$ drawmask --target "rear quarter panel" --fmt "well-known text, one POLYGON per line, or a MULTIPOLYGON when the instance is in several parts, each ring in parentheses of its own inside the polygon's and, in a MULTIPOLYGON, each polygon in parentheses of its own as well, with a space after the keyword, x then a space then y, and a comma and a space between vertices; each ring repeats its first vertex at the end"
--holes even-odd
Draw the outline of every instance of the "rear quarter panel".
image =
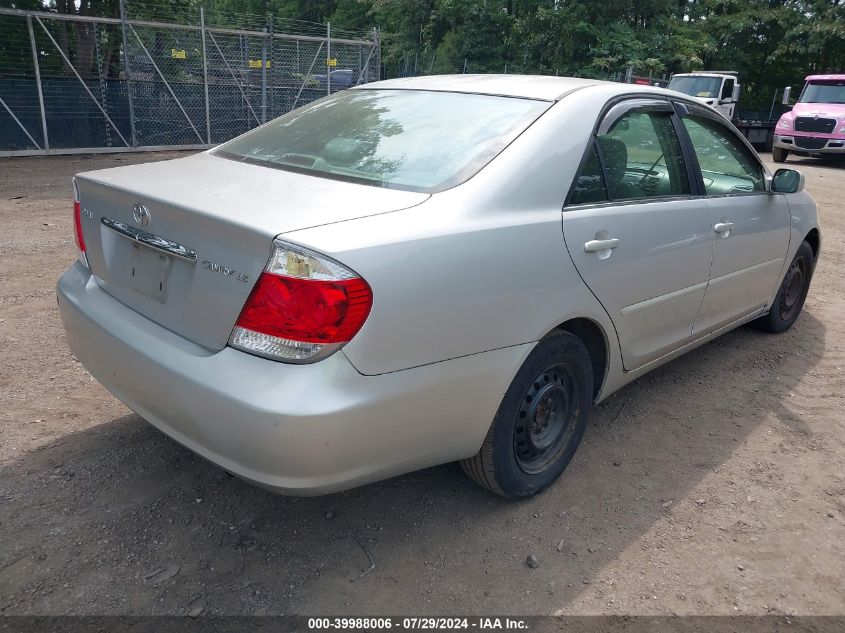
POLYGON ((324 252, 355 270, 372 285, 374 300, 371 315, 358 335, 343 350, 353 364, 363 374, 381 374, 539 340, 561 323, 576 316, 592 319, 603 329, 609 345, 609 374, 620 371, 616 336, 605 311, 582 282, 566 250, 562 234, 561 207, 601 106, 607 100, 603 89, 586 89, 584 98, 564 100, 553 107, 483 170, 463 185, 438 194, 413 209, 287 233, 284 238, 324 252))

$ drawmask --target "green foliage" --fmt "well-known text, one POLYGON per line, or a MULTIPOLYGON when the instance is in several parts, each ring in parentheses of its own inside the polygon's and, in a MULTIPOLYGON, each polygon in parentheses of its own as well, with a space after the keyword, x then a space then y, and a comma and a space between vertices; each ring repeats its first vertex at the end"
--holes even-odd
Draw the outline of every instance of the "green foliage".
MULTIPOLYGON (((136 17, 176 21, 195 14, 201 5, 212 19, 230 20, 238 14, 252 14, 250 28, 265 23, 264 15, 272 15, 277 26, 317 34, 328 20, 339 33, 379 28, 385 76, 439 72, 519 72, 601 77, 619 76, 631 67, 635 73, 660 77, 698 69, 737 70, 744 86, 744 107, 768 107, 775 93, 786 85, 801 86, 806 73, 845 71, 845 0, 367 0, 125 0, 136 17)), ((49 6, 56 12, 117 16, 118 0, 53 0, 49 6)), ((65 46, 76 55, 90 55, 91 39, 82 26, 68 26, 65 46)), ((0 5, 32 9, 43 5, 38 0, 0 0, 0 5)), ((0 39, 0 63, 3 55, 18 56, 0 39)))
POLYGON ((366 10, 368 19, 382 30, 385 71, 388 76, 417 72, 462 72, 465 62, 469 70, 545 73, 601 77, 617 76, 631 67, 635 73, 658 77, 701 69, 737 70, 744 85, 744 106, 765 108, 785 85, 801 86, 806 73, 845 71, 845 0, 559 0, 357 0, 366 10))

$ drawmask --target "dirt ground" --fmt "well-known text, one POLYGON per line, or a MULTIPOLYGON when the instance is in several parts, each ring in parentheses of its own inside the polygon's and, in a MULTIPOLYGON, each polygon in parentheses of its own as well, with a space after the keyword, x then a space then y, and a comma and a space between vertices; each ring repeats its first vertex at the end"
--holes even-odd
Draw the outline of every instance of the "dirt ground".
POLYGON ((520 503, 505 502, 476 487, 452 464, 323 498, 283 498, 228 476, 153 429, 96 383, 70 354, 57 312, 53 286, 73 259, 70 178, 77 171, 174 157, 176 154, 0 159, 0 614, 181 614, 202 609, 206 614, 375 613, 664 614, 845 614, 845 397, 842 390, 845 361, 845 166, 795 159, 821 209, 824 252, 803 314, 792 330, 776 337, 743 327, 640 379, 597 407, 580 450, 562 479, 542 496, 520 503), (530 553, 540 562, 536 569, 525 565, 530 553))

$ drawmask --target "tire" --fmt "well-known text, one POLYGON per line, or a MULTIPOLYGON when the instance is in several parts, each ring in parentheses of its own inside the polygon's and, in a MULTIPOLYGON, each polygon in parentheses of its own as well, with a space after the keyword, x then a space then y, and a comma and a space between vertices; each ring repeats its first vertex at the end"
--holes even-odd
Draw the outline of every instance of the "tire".
POLYGON ((772 158, 775 163, 785 163, 789 155, 789 151, 783 148, 777 147, 772 147, 772 158))
POLYGON ((571 460, 583 436, 593 399, 593 374, 589 353, 581 339, 569 332, 559 332, 541 340, 525 361, 506 392, 478 454, 461 462, 464 472, 478 484, 496 494, 509 499, 519 499, 534 495, 550 485, 560 476, 571 460))
POLYGON ((789 329, 797 319, 801 311, 808 292, 814 268, 814 257, 812 249, 808 242, 804 241, 799 247, 797 252, 785 275, 777 294, 768 314, 756 320, 755 325, 762 330, 773 333, 780 333, 789 329))

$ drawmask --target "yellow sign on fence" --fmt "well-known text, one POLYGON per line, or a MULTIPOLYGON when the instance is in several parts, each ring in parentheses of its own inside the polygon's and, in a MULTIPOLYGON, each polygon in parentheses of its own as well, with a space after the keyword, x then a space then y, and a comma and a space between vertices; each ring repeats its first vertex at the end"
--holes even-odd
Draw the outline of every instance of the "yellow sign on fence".
MULTIPOLYGON (((262 60, 249 60, 248 62, 249 68, 255 68, 259 69, 262 68, 262 60)), ((271 68, 271 60, 266 60, 266 68, 271 68)))
POLYGON ((327 61, 327 66, 330 67, 336 67, 337 65, 337 59, 335 58, 328 58, 327 61))
POLYGON ((186 59, 187 55, 186 54, 186 50, 182 49, 178 49, 172 48, 171 51, 172 58, 177 59, 186 59))

